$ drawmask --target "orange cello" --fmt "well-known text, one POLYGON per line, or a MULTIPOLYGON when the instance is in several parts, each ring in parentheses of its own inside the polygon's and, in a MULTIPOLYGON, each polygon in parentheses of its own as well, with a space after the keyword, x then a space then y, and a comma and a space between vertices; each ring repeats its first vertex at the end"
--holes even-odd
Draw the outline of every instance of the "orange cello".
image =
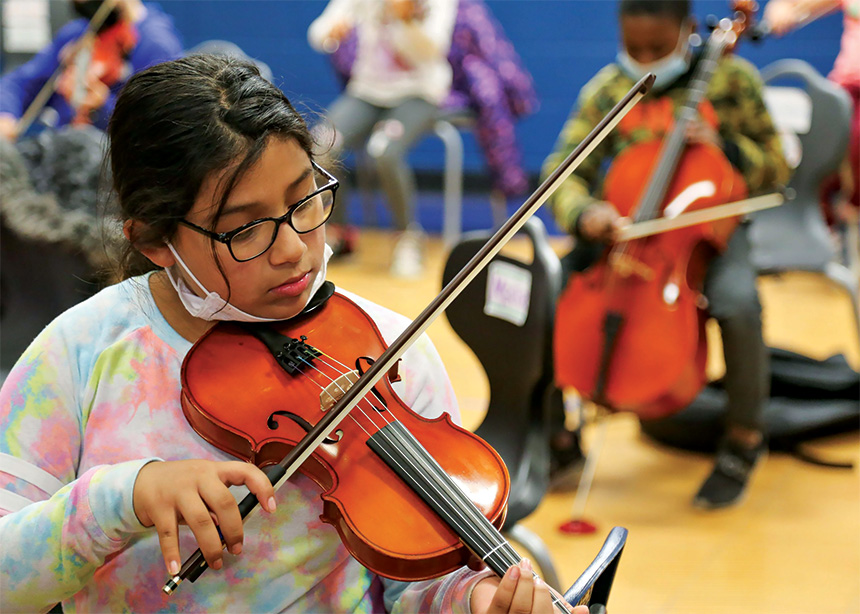
MULTIPOLYGON (((708 259, 724 249, 737 223, 736 218, 692 226, 683 230, 616 243, 600 261, 584 272, 572 274, 557 306, 553 345, 558 385, 574 388, 584 397, 614 411, 631 411, 646 419, 667 416, 687 406, 706 384, 705 302, 701 292, 708 259)), ((739 2, 734 20, 722 19, 707 42, 690 85, 686 101, 674 120, 674 128, 662 142, 650 142, 630 147, 615 159, 606 177, 605 199, 636 223, 706 208, 746 197, 745 182, 718 148, 708 145, 686 145, 686 131, 690 123, 711 110, 711 121, 717 120, 704 96, 720 57, 735 44, 741 33, 751 24, 756 3, 739 2)))

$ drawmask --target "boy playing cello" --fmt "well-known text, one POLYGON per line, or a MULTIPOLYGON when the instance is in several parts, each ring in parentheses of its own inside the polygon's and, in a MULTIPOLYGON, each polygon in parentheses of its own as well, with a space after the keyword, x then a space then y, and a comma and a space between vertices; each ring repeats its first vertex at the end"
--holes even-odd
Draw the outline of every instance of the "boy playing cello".
MULTIPOLYGON (((620 0, 619 15, 622 45, 615 62, 604 67, 583 89, 577 106, 563 128, 554 151, 545 162, 545 174, 552 171, 635 81, 650 71, 657 76, 653 90, 557 191, 552 202, 556 222, 578 239, 576 248, 565 260, 565 273, 584 270, 600 256, 606 243, 612 243, 623 221, 612 203, 601 200, 600 171, 604 163, 617 157, 626 147, 649 140, 661 139, 671 131, 678 108, 683 104, 698 58, 686 42, 693 31, 689 0, 620 0)), ((729 400, 724 435, 719 445, 714 467, 694 498, 694 506, 710 509, 736 504, 744 494, 749 477, 767 448, 760 419, 768 391, 769 374, 768 355, 762 338, 761 313, 745 224, 741 224, 731 237, 727 249, 709 262, 703 289, 710 317, 716 318, 721 330, 726 363, 725 386, 729 400)), ((762 100, 762 84, 753 66, 735 57, 723 57, 715 71, 696 120, 691 123, 686 134, 688 144, 709 144, 718 147, 742 176, 750 193, 770 190, 787 181, 789 172, 778 137, 762 100)), ((559 448, 567 433, 560 429, 553 443, 559 448)))

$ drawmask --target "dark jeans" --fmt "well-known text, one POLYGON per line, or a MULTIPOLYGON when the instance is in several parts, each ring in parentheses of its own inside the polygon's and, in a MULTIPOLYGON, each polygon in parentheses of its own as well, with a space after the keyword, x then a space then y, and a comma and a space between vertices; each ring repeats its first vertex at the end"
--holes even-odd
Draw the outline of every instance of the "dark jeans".
MULTIPOLYGON (((748 237, 748 224, 741 224, 733 234, 726 250, 711 261, 705 277, 703 293, 708 301, 708 314, 717 320, 721 331, 726 369, 724 384, 729 399, 725 424, 755 429, 762 428, 762 413, 769 394, 769 357, 762 335, 761 310, 756 283, 756 273, 750 261, 750 249, 748 237)), ((571 273, 584 270, 598 259, 606 249, 604 245, 585 242, 580 240, 572 252, 562 259, 564 278, 568 278, 571 273)), ((558 427, 558 417, 554 421, 558 427)))

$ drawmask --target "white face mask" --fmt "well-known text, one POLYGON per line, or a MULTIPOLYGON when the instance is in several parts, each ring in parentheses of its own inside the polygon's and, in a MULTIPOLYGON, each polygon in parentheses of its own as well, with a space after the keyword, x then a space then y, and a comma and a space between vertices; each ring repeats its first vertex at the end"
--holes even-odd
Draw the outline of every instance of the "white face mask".
MULTIPOLYGON (((201 297, 192 290, 181 276, 175 275, 169 268, 165 269, 168 277, 185 309, 194 317, 209 321, 219 320, 226 321, 255 322, 268 322, 279 321, 278 319, 258 317, 243 311, 231 304, 215 292, 209 292, 194 275, 171 244, 167 241, 166 245, 184 271, 205 295, 205 299, 201 297)), ((332 255, 332 249, 326 243, 324 254, 323 263, 315 279, 308 298, 302 310, 325 282, 327 263, 332 255)))
POLYGON ((623 47, 617 54, 616 60, 624 73, 636 82, 650 72, 655 74, 654 89, 662 89, 670 85, 689 70, 690 64, 689 38, 691 27, 684 23, 682 27, 678 43, 672 53, 665 57, 649 63, 641 63, 632 58, 623 47))

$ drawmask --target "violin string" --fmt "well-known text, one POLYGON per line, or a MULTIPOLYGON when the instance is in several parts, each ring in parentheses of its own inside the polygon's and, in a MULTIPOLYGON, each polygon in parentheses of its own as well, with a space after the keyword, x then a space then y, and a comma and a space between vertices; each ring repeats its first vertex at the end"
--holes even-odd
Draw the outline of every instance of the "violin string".
MULTIPOLYGON (((455 513, 461 514, 459 519, 448 516, 450 526, 459 528, 465 536, 467 527, 478 528, 479 534, 472 534, 472 538, 488 552, 481 558, 486 561, 498 551, 505 569, 516 564, 521 558, 498 531, 435 461, 429 464, 426 460, 423 464, 426 474, 435 478, 430 485, 435 492, 431 493, 425 488, 419 485, 426 496, 436 495, 438 501, 446 501, 453 506, 455 513), (439 495, 443 496, 447 493, 448 499, 439 499, 439 495), (502 553, 505 546, 508 551, 502 553), (451 484, 444 484, 447 479, 451 484)), ((390 437, 388 432, 381 427, 357 404, 360 414, 365 417, 376 430, 380 438, 393 446, 397 437, 390 437)), ((332 377, 304 358, 300 358, 301 361, 344 392, 337 379, 332 377)), ((374 400, 365 396, 362 400, 370 405, 371 409, 375 410, 385 423, 390 426, 384 410, 374 406, 374 400)), ((421 456, 412 451, 411 457, 405 456, 413 471, 421 470, 415 464, 416 458, 420 464, 421 456)), ((370 438, 370 433, 361 425, 356 416, 350 414, 351 420, 370 438)), ((414 443, 400 438, 401 449, 414 449, 414 443)), ((326 390, 321 384, 302 371, 299 371, 320 389, 326 390)), ((320 361, 340 376, 346 375, 330 364, 320 361)), ((322 354, 347 369, 346 365, 326 354, 322 354)), ((402 465, 395 460, 400 470, 407 471, 402 465)))
MULTIPOLYGON (((437 496, 448 494, 447 498, 438 499, 452 504, 454 514, 460 514, 459 518, 452 516, 452 512, 442 510, 451 528, 459 528, 463 535, 467 535, 466 528, 477 528, 479 532, 472 534, 472 538, 478 546, 483 547, 485 554, 476 553, 486 562, 492 563, 491 559, 494 554, 501 559, 498 568, 506 570, 520 561, 521 557, 451 479, 431 456, 424 451, 423 455, 415 452, 415 445, 412 441, 397 436, 398 432, 394 430, 395 437, 389 437, 388 432, 379 427, 363 409, 357 405, 361 414, 376 428, 380 438, 393 446, 395 438, 401 441, 400 449, 405 450, 413 449, 411 456, 405 455, 406 461, 410 463, 412 469, 419 470, 415 463, 416 459, 420 463, 424 454, 431 460, 422 462, 426 475, 435 477, 430 486, 437 496)), ((302 357, 302 361, 339 388, 341 392, 346 392, 336 380, 302 357)), ((365 396, 364 400, 386 421, 385 412, 374 405, 374 400, 365 396)), ((362 426, 355 416, 350 415, 354 423, 370 438, 370 433, 362 426)), ((346 365, 327 354, 320 352, 323 356, 347 369, 346 365)), ((341 376, 345 374, 325 361, 320 361, 341 376)), ((326 389, 303 372, 301 373, 322 390, 326 389)), ((425 495, 430 496, 427 487, 417 484, 425 495)), ((391 459, 402 471, 406 469, 395 459, 391 459)), ((561 603, 553 591, 552 598, 557 605, 561 603)))
MULTIPOLYGON (((337 380, 333 379, 322 371, 303 359, 300 359, 304 362, 309 365, 312 369, 328 379, 329 379, 330 383, 336 385, 342 393, 346 391, 337 383, 337 380)), ((299 371, 300 374, 310 381, 322 391, 327 389, 303 371, 299 371)), ((369 437, 371 437, 371 433, 366 430, 357 419, 356 417, 349 413, 348 417, 369 437)), ((363 410, 359 407, 359 411, 364 414, 363 410)))

